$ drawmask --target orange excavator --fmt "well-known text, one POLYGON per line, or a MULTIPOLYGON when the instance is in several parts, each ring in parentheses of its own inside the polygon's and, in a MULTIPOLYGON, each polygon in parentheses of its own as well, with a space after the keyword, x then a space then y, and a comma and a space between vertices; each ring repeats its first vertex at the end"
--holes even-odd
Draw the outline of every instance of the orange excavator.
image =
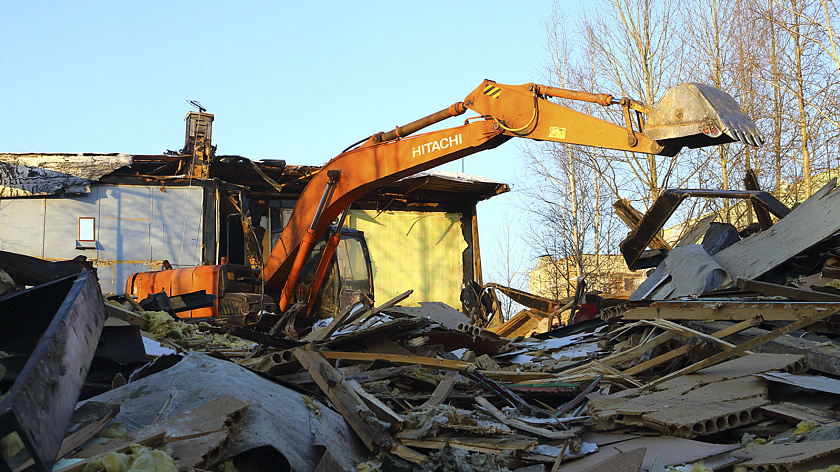
MULTIPOLYGON (((475 153, 494 148, 516 137, 659 155, 674 156, 683 147, 693 148, 739 141, 756 147, 763 141, 753 121, 745 115, 732 97, 718 89, 697 83, 681 84, 669 90, 653 109, 632 99, 562 89, 535 84, 512 86, 486 80, 462 100, 438 112, 390 131, 375 134, 329 161, 310 181, 299 197, 291 216, 252 289, 273 296, 280 314, 301 298, 311 309, 340 239, 340 231, 332 230, 326 244, 318 243, 357 198, 388 183, 475 153), (551 97, 621 107, 624 125, 614 124, 549 101, 551 97), (466 119, 463 125, 415 135, 417 131, 452 117, 464 114, 469 109, 479 115, 466 119), (301 273, 309 258, 316 244, 324 248, 308 287, 300 288, 301 273)), ((163 290, 170 296, 178 295, 176 287, 182 287, 181 291, 204 289, 209 293, 219 294, 220 272, 207 268, 214 275, 209 282, 187 283, 186 278, 194 279, 194 269, 178 269, 167 275, 167 284, 154 283, 157 272, 140 273, 130 278, 128 292, 140 297, 163 290)))

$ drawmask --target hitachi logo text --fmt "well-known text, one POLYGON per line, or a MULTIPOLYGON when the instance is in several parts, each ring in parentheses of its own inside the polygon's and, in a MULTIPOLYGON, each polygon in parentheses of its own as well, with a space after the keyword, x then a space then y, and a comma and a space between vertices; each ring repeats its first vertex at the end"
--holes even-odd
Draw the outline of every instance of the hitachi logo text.
POLYGON ((416 157, 424 155, 424 154, 448 148, 454 146, 462 144, 461 134, 458 135, 442 139, 438 141, 422 144, 412 148, 412 157, 416 157))

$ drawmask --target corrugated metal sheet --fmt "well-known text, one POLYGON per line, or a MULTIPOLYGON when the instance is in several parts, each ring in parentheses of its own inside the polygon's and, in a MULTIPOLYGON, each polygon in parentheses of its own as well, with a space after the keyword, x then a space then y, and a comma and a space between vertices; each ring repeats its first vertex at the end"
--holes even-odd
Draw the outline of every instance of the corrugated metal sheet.
POLYGON ((403 304, 416 307, 420 301, 441 301, 455 308, 460 308, 460 291, 463 275, 463 252, 468 246, 463 236, 461 214, 436 212, 379 212, 368 210, 351 210, 348 225, 365 233, 372 259, 376 303, 382 303, 407 290, 413 289, 415 293, 403 304))

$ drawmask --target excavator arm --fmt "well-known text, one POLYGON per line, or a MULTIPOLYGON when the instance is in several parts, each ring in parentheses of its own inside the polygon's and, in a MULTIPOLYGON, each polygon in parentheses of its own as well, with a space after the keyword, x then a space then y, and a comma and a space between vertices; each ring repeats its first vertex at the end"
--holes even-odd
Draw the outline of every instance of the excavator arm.
POLYGON ((284 311, 290 302, 300 269, 311 251, 312 246, 341 212, 360 197, 389 183, 481 151, 494 148, 514 137, 598 147, 623 151, 674 156, 682 146, 696 147, 740 140, 755 145, 760 139, 752 121, 743 114, 734 99, 716 89, 721 95, 701 89, 699 93, 689 83, 674 88, 684 88, 681 100, 670 102, 667 110, 651 109, 626 97, 618 100, 607 94, 590 94, 532 84, 513 86, 486 80, 463 100, 441 111, 388 132, 374 134, 357 148, 344 152, 327 163, 311 180, 300 196, 292 215, 263 269, 264 286, 270 290, 283 290, 279 308, 284 311), (548 97, 587 101, 607 106, 618 105, 622 108, 625 126, 620 126, 548 101, 548 97), (642 114, 659 114, 673 120, 676 115, 687 118, 676 124, 665 124, 666 129, 681 128, 660 143, 644 134, 642 114), (466 120, 464 125, 412 136, 417 131, 445 119, 463 114, 469 108, 480 116, 466 120))

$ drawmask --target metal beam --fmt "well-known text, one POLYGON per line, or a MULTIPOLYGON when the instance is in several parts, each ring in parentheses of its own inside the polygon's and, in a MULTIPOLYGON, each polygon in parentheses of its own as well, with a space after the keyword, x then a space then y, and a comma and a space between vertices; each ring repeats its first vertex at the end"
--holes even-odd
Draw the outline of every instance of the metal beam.
POLYGON ((630 270, 644 268, 638 259, 682 201, 688 197, 721 198, 748 199, 754 205, 761 207, 780 219, 790 213, 790 209, 766 191, 713 190, 693 189, 665 189, 624 241, 620 242, 620 249, 630 270))

